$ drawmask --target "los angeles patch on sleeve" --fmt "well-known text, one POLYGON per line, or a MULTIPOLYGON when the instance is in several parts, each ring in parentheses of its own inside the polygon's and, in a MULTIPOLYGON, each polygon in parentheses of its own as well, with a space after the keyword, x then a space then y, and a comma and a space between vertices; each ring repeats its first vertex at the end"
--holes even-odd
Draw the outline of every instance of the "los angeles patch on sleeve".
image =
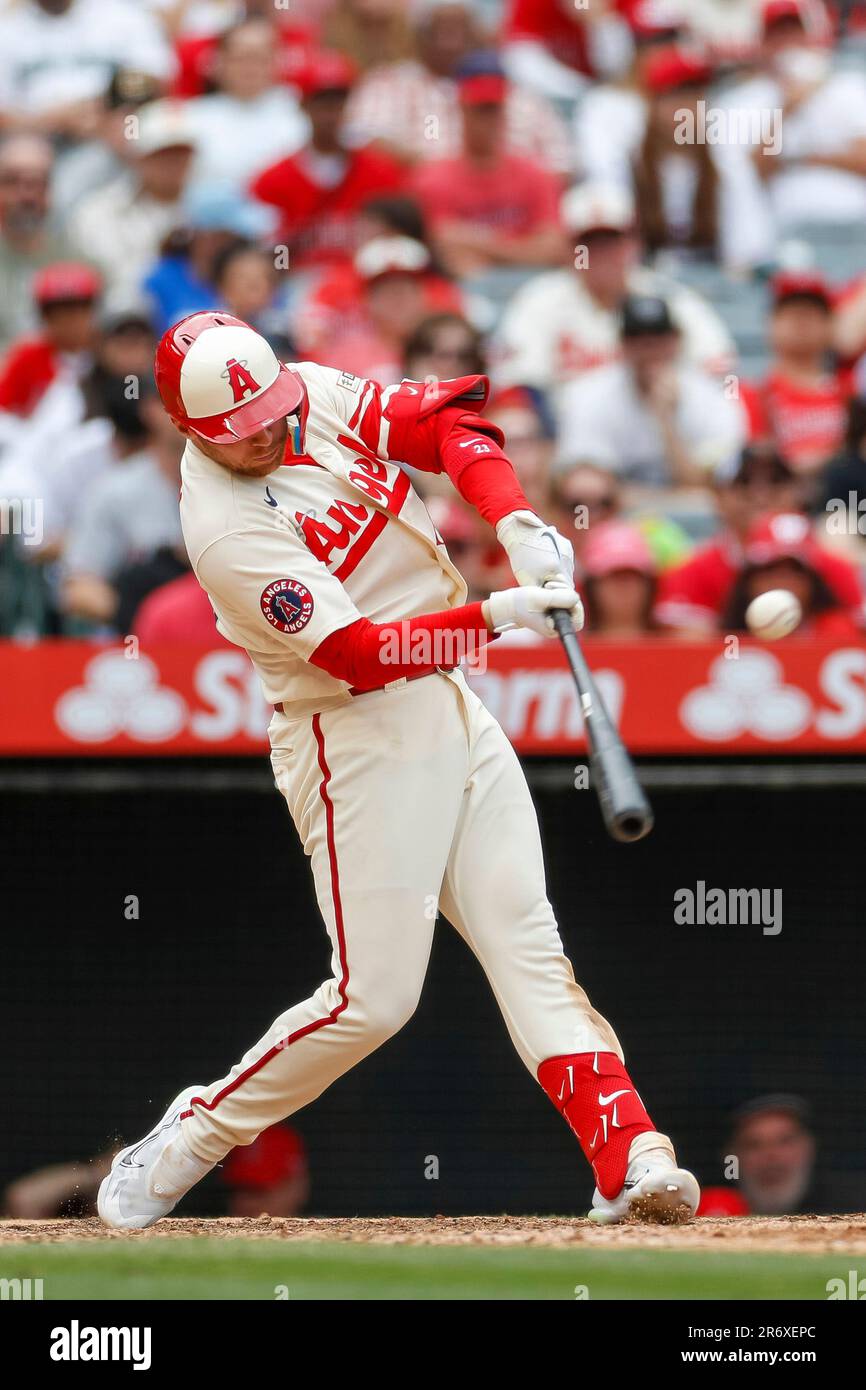
POLYGON ((273 581, 263 590, 260 600, 262 612, 271 626, 288 635, 293 635, 301 631, 311 619, 314 609, 314 599, 308 588, 299 581, 291 578, 281 578, 273 581))

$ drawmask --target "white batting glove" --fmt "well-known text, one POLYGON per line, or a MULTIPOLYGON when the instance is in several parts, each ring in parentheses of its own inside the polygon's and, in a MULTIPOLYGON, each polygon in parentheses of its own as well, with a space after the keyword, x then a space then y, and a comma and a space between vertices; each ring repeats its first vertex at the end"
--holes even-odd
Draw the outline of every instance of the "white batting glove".
POLYGON ((492 593, 483 606, 485 619, 492 628, 498 631, 506 627, 526 628, 546 637, 556 635, 550 612, 554 609, 564 609, 569 611, 575 631, 580 631, 584 624, 584 609, 580 598, 574 588, 559 580, 543 588, 539 586, 525 586, 492 593))
POLYGON ((574 583, 574 552, 570 541, 529 511, 515 511, 502 518, 496 526, 497 539, 506 551, 515 577, 520 585, 542 585, 550 579, 564 579, 569 585, 574 583))

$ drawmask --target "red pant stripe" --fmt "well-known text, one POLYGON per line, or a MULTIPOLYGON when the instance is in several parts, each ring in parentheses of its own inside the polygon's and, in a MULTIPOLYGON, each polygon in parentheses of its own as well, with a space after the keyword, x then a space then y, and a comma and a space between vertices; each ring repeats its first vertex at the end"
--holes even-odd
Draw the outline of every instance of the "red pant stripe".
MULTIPOLYGON (((339 959, 342 973, 339 985, 340 1002, 324 1017, 313 1021, 293 1033, 284 1041, 271 1048, 260 1058, 225 1087, 209 1102, 196 1096, 191 1099, 191 1104, 211 1112, 229 1095, 273 1058, 299 1039, 336 1021, 348 1004, 349 969, 347 956, 334 829, 334 808, 328 790, 331 774, 326 757, 324 736, 321 729, 321 717, 317 713, 311 722, 317 745, 318 762, 322 775, 319 791, 326 810, 326 834, 339 959)), ((182 1114, 181 1119, 189 1118, 193 1113, 192 1108, 182 1114)))

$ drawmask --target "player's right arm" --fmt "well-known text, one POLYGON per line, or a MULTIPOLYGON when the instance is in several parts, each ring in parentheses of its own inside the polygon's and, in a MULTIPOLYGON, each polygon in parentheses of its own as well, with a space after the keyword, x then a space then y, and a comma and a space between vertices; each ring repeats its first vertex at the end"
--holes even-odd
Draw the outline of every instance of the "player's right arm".
POLYGON ((232 638, 252 651, 281 649, 316 666, 356 689, 376 689, 387 683, 436 669, 436 648, 435 635, 442 637, 441 649, 469 656, 490 639, 495 629, 509 624, 547 631, 543 616, 553 607, 570 607, 578 619, 579 601, 573 590, 522 589, 493 595, 487 600, 402 620, 376 623, 361 615, 343 586, 289 529, 254 527, 221 538, 208 546, 195 564, 197 577, 210 596, 232 638))
MULTIPOLYGON (((461 496, 493 527, 509 558, 515 578, 522 585, 543 585, 549 578, 562 577, 571 582, 574 572, 574 555, 570 541, 540 519, 530 507, 512 465, 503 450, 503 432, 480 413, 489 397, 489 380, 481 374, 430 383, 407 381, 383 389, 372 381, 304 363, 306 373, 314 372, 336 415, 377 458, 405 463, 424 472, 445 472, 461 496)), ((338 442, 350 444, 351 436, 338 434, 338 442)))

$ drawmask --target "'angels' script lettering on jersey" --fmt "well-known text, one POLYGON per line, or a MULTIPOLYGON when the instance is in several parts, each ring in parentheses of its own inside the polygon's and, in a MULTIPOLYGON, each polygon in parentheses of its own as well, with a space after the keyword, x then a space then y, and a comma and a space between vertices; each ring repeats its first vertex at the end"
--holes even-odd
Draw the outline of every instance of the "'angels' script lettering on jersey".
POLYGON ((377 503, 395 514, 399 511, 408 490, 408 477, 400 468, 393 464, 387 464, 378 459, 357 457, 348 468, 346 476, 350 482, 368 495, 377 503))
POLYGON ((331 568, 337 552, 341 554, 349 549, 353 540, 374 514, 365 504, 335 500, 321 517, 299 511, 294 514, 303 534, 307 547, 316 558, 331 568))
POLYGON ((294 516, 308 548, 338 579, 343 580, 356 568, 387 524, 387 513, 398 515, 409 493, 410 483, 408 475, 395 464, 387 464, 374 458, 355 457, 346 469, 346 478, 353 486, 366 494, 377 506, 371 507, 359 502, 336 499, 323 511, 295 511, 294 516))

